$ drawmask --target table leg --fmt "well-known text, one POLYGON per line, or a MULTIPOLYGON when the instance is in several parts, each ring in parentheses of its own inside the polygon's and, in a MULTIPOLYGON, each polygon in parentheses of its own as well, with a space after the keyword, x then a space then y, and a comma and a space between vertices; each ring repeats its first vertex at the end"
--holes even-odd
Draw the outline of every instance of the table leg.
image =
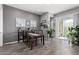
POLYGON ((23 37, 23 41, 24 43, 24 39, 23 37))
POLYGON ((30 44, 30 48, 32 51, 33 48, 33 44, 32 46, 33 41, 31 39, 30 44))
POLYGON ((19 32, 18 34, 18 44, 20 39, 19 36, 19 32))
POLYGON ((44 44, 44 34, 43 36, 43 46, 44 44))
POLYGON ((29 38, 28 36, 27 41, 28 48, 30 48, 30 36, 29 38))

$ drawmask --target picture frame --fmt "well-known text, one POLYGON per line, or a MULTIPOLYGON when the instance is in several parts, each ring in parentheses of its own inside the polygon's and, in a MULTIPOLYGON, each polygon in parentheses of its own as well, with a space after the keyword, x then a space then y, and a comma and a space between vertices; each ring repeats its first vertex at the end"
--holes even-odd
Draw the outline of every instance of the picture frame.
POLYGON ((46 20, 42 20, 42 23, 46 23, 46 20))

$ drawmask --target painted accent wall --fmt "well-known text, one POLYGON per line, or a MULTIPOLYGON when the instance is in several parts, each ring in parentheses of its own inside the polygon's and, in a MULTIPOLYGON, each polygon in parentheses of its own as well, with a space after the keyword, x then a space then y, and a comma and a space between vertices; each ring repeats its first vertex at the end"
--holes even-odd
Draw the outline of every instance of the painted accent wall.
POLYGON ((34 14, 27 11, 22 10, 12 7, 5 5, 3 5, 3 43, 6 43, 16 41, 18 40, 17 32, 16 23, 16 17, 25 18, 23 19, 34 21, 35 21, 38 28, 39 24, 39 20, 40 22, 39 15, 34 14))

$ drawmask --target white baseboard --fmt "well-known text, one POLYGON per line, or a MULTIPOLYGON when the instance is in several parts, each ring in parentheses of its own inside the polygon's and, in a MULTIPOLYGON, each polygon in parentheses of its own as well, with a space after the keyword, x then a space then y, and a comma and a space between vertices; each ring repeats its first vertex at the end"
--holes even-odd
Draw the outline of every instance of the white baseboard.
POLYGON ((11 44, 17 43, 19 41, 12 41, 14 42, 9 42, 4 44, 4 45, 11 44))
MULTIPOLYGON (((14 42, 9 42, 2 45, 13 44, 18 43, 18 41, 12 41, 14 42)), ((20 42, 23 42, 21 39, 20 42)))

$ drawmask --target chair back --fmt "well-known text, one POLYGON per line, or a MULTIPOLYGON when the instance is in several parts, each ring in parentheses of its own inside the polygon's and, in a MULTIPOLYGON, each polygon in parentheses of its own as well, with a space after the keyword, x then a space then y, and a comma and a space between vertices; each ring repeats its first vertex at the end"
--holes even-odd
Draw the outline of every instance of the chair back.
POLYGON ((35 30, 35 33, 38 34, 43 34, 43 31, 41 30, 35 30))

